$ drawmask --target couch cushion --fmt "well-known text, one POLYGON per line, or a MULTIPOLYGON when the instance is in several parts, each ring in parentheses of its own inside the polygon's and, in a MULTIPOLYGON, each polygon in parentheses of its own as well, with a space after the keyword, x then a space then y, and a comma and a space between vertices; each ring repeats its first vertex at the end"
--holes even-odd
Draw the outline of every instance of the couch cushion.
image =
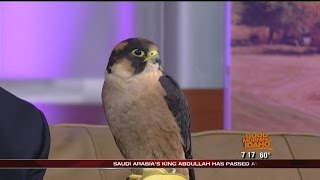
MULTIPOLYGON (((52 142, 49 159, 123 159, 113 139, 112 135, 108 126, 73 124, 62 124, 50 126, 52 142)), ((246 132, 228 131, 211 131, 192 134, 192 142, 194 159, 241 159, 241 152, 243 148, 241 139, 246 132)), ((309 180, 318 179, 320 172, 318 169, 298 169, 294 168, 282 169, 268 169, 264 168, 250 169, 213 168, 203 169, 199 169, 196 169, 197 180, 202 180, 221 179, 226 180, 230 179, 245 180, 251 179, 268 180, 272 179, 275 180, 309 180)), ((286 133, 269 133, 272 139, 271 145, 273 149, 271 159, 320 159, 320 155, 318 151, 320 148, 320 136, 312 134, 286 133)), ((48 169, 44 180, 107 180, 124 180, 130 173, 128 169, 118 170, 75 169, 48 169)))

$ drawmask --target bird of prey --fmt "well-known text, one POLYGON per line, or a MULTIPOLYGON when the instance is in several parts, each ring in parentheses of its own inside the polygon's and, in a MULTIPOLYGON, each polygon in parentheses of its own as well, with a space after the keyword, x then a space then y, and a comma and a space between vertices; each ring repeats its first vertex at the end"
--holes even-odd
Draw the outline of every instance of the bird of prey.
MULTIPOLYGON (((152 41, 142 38, 129 38, 117 44, 111 53, 105 74, 105 78, 102 91, 102 98, 105 114, 107 118, 109 126, 115 141, 121 153, 125 159, 170 159, 175 160, 192 159, 190 129, 190 116, 187 101, 177 82, 171 77, 163 72, 160 63, 161 63, 157 46, 152 41)), ((194 169, 178 168, 177 172, 185 175, 190 180, 195 180, 194 169)), ((132 173, 141 174, 141 170, 134 169, 132 173)))

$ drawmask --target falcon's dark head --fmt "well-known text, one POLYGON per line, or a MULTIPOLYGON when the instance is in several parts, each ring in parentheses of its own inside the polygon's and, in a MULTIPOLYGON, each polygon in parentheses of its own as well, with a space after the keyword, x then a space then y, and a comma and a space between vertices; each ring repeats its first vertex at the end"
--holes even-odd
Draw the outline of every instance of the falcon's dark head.
POLYGON ((140 38, 131 38, 123 41, 116 45, 111 54, 109 60, 107 67, 107 72, 110 73, 117 74, 121 76, 129 77, 142 72, 146 69, 151 70, 156 70, 160 69, 160 60, 157 46, 151 41, 146 39, 140 38))

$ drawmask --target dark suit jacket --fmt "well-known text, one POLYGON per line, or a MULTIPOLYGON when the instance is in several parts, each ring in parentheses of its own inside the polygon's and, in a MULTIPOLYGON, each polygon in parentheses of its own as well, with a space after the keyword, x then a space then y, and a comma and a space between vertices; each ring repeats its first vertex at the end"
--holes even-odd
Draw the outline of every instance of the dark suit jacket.
MULTIPOLYGON (((0 159, 48 159, 48 157, 50 146, 50 133, 46 119, 43 113, 33 105, 23 100, 18 98, 0 87, 0 159)), ((0 169, 0 180, 42 180, 46 170, 44 169, 0 169)))

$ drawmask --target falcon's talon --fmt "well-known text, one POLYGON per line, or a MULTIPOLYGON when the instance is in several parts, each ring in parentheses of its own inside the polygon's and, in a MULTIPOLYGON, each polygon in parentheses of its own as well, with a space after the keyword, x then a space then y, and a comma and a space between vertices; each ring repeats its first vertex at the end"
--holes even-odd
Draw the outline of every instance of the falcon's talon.
POLYGON ((176 173, 176 169, 174 168, 173 167, 171 173, 176 173))

